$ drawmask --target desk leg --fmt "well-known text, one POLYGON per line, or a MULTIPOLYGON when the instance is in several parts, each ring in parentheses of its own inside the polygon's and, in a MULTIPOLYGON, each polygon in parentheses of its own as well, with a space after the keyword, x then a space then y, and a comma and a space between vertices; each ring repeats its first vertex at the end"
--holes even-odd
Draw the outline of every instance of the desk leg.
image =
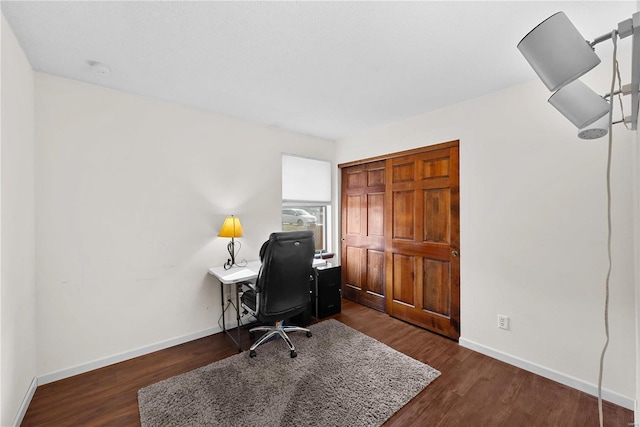
POLYGON ((239 294, 242 287, 242 285, 237 283, 235 285, 236 306, 237 324, 237 338, 238 352, 242 352, 241 342, 240 331, 240 313, 239 294))
POLYGON ((224 286, 221 282, 221 289, 222 311, 222 330, 234 343, 238 348, 238 352, 242 352, 240 332, 240 315, 239 296, 239 292, 242 285, 235 283, 231 284, 235 287, 236 313, 237 327, 237 338, 234 337, 230 331, 226 328, 225 313, 224 286))
POLYGON ((222 331, 226 333, 225 314, 225 310, 224 291, 224 284, 220 283, 221 295, 222 315, 222 331))

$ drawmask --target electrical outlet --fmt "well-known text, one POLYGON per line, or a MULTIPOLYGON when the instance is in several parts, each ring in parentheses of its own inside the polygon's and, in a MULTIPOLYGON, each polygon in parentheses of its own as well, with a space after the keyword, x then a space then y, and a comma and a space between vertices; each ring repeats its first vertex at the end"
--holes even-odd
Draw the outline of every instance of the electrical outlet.
POLYGON ((502 315, 498 315, 498 327, 505 330, 509 330, 509 317, 507 316, 502 315))

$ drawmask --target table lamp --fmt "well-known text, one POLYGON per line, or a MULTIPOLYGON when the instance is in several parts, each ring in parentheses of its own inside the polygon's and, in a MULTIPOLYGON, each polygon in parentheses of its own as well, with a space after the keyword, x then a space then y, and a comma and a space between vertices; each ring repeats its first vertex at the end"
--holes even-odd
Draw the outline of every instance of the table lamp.
MULTIPOLYGON (((235 243, 234 239, 237 237, 243 237, 243 230, 239 218, 232 215, 226 218, 219 232, 218 236, 221 237, 231 238, 231 242, 227 245, 227 249, 229 253, 230 257, 227 261, 224 266, 225 269, 229 269, 236 264, 235 258, 236 254, 235 243)), ((238 247, 238 253, 240 248, 240 243, 238 247)))

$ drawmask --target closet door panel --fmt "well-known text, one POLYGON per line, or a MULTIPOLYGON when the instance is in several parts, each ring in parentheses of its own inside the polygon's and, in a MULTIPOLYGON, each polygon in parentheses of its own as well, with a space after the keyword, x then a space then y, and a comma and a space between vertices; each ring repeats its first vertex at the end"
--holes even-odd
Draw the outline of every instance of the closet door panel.
POLYGON ((432 147, 427 151, 387 160, 386 211, 387 226, 385 234, 385 246, 387 265, 386 283, 387 287, 386 312, 393 316, 457 340, 460 332, 459 325, 459 208, 458 143, 439 147, 432 147))
POLYGON ((384 312, 386 287, 385 284, 384 240, 385 224, 385 187, 386 173, 384 160, 365 164, 342 168, 342 259, 342 296, 384 312))

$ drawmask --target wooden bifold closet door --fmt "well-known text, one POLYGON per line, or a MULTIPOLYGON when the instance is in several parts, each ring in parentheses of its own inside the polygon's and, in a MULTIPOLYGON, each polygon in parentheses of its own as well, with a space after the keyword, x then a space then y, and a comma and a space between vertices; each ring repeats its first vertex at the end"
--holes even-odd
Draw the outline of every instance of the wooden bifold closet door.
POLYGON ((385 301, 384 268, 385 264, 384 245, 384 228, 385 190, 385 161, 378 161, 342 169, 342 240, 341 244, 342 284, 342 292, 344 297, 381 311, 385 311, 385 301))
POLYGON ((460 272, 459 221, 459 141, 451 142, 341 165, 342 173, 342 284, 344 297, 385 312, 390 315, 457 340, 460 334, 460 272))

